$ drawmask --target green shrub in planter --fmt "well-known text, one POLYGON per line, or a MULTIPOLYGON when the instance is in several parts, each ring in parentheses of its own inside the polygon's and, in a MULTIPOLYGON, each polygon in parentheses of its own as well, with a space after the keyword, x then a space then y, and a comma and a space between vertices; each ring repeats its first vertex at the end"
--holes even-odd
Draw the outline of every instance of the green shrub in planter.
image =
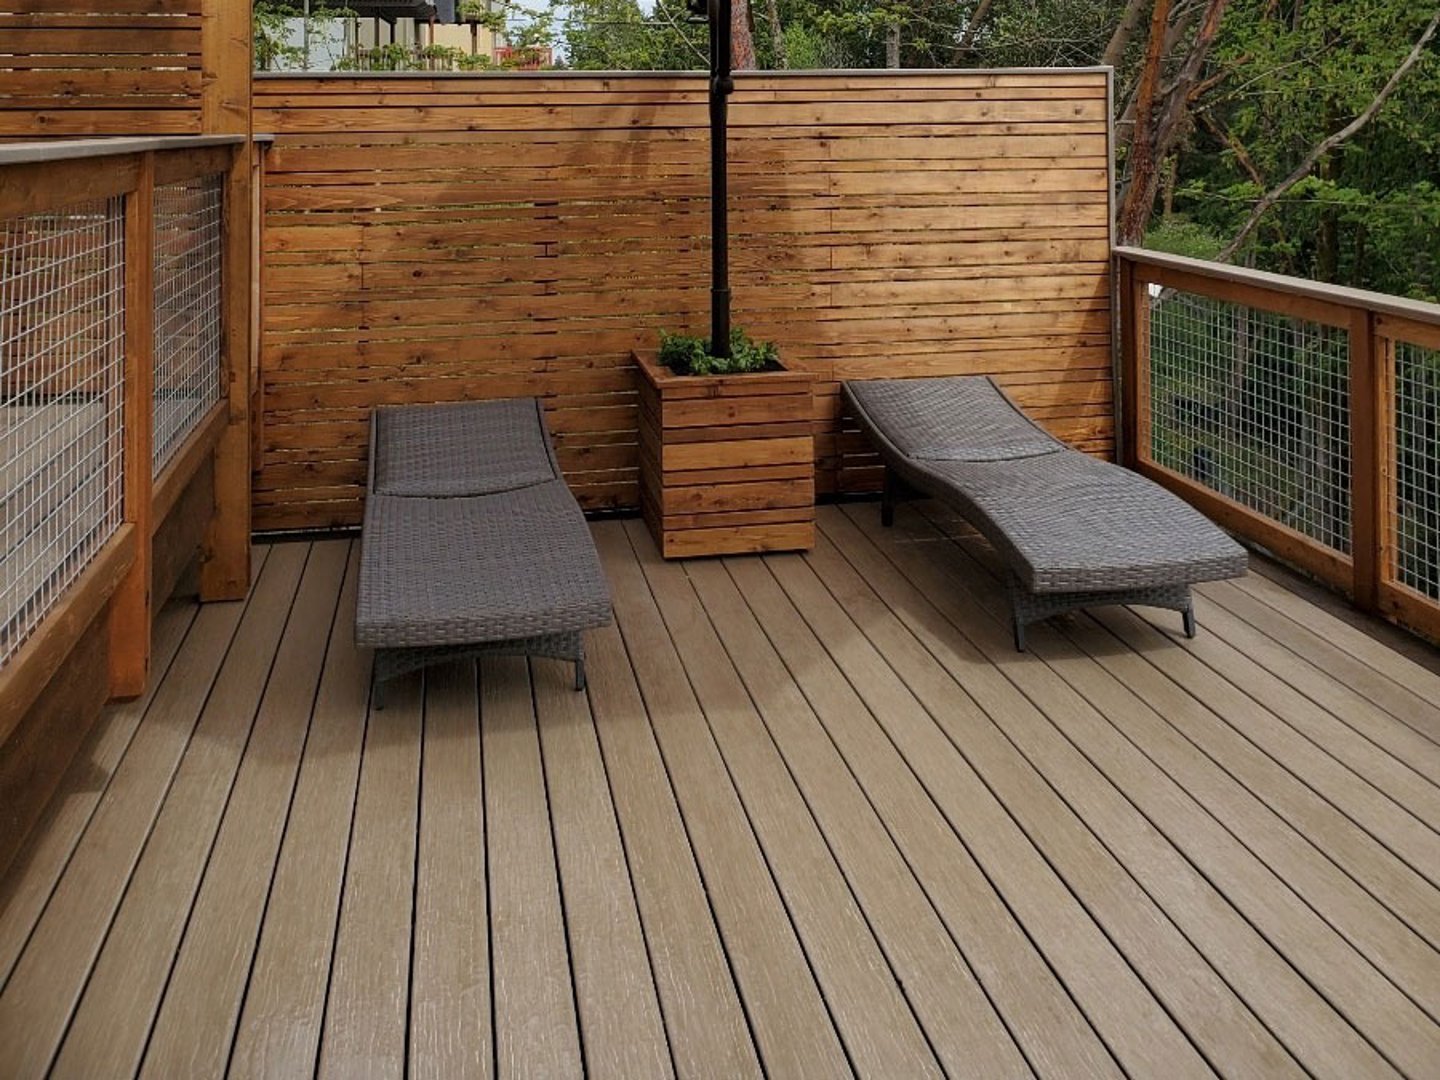
POLYGON ((677 375, 722 375, 777 370, 781 369, 776 346, 773 342, 756 342, 749 338, 740 327, 731 331, 731 357, 719 358, 710 355, 708 338, 684 334, 676 334, 662 331, 658 361, 677 375))

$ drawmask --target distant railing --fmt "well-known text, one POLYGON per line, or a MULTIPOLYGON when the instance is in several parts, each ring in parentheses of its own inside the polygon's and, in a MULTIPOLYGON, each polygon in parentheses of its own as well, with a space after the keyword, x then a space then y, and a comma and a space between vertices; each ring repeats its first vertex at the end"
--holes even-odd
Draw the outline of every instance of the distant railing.
POLYGON ((176 140, 120 140, 0 146, 0 740, 9 733, 83 633, 109 606, 111 691, 124 696, 143 689, 148 661, 151 538, 224 430, 224 197, 238 137, 176 140))
POLYGON ((1440 306, 1135 249, 1117 249, 1121 328, 1122 442, 1127 463, 1178 492, 1226 527, 1350 594, 1360 606, 1381 611, 1433 636, 1440 636, 1440 306))

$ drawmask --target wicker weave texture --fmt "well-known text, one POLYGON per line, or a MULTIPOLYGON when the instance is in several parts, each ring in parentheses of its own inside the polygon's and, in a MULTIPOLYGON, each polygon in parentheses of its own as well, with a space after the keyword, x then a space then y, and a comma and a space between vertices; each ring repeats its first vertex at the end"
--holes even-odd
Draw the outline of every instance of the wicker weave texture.
POLYGON ((940 461, 995 461, 1058 453, 1066 447, 1031 421, 986 377, 940 377, 928 378, 848 381, 843 388, 852 408, 883 429, 898 452, 910 458, 940 461))
POLYGON ((429 647, 534 637, 577 631, 607 623, 611 612, 608 587, 583 515, 564 482, 554 481, 513 491, 477 497, 435 499, 374 495, 367 501, 356 626, 357 644, 378 647, 429 647))
POLYGON ((960 392, 938 392, 934 385, 917 385, 911 406, 901 406, 906 381, 893 380, 876 395, 870 383, 847 383, 844 390, 854 414, 879 447, 886 464, 907 484, 952 506, 985 535, 1005 559, 1025 589, 1035 593, 1096 593, 1163 588, 1244 575, 1248 560, 1243 549, 1185 502, 1142 476, 1060 446, 1018 411, 988 377, 961 377, 944 380, 913 380, 919 384, 947 382, 968 384, 960 392), (953 443, 969 455, 978 435, 1000 439, 991 458, 907 455, 900 447, 938 444, 944 423, 954 425, 953 443), (1012 417, 1054 444, 1055 452, 1029 455, 1013 451, 1029 443, 1017 436, 1012 417), (896 426, 906 424, 923 402, 942 402, 940 420, 928 419, 919 439, 896 426))
POLYGON ((372 415, 370 490, 374 494, 439 498, 493 494, 558 480, 560 473, 544 422, 542 407, 534 397, 478 402, 377 408, 372 415))

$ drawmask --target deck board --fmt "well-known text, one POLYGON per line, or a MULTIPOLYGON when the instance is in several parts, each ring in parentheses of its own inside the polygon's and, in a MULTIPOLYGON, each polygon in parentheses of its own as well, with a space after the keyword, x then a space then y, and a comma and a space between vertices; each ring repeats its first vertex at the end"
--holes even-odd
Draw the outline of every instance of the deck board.
POLYGON ((1335 1076, 1434 1075, 1440 1054, 1440 675, 1264 575, 1201 589, 1201 638, 1185 642, 1169 614, 1108 609, 1035 628, 1029 655, 1013 653, 992 552, 933 505, 905 505, 888 531, 861 505, 822 508, 814 553, 664 564, 638 522, 593 526, 616 597, 617 624, 589 636, 590 690, 576 695, 554 661, 488 660, 401 679, 372 707, 369 655, 352 644, 356 546, 344 540, 262 546, 246 603, 168 606, 160 618, 152 692, 106 713, 0 884, 0 1072, 7 1076, 555 1076, 1335 1076))

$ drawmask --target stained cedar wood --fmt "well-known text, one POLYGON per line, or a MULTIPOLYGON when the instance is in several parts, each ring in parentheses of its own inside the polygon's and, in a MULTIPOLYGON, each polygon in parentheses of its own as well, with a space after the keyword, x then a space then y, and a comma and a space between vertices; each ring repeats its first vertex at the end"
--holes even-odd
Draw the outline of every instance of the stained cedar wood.
MULTIPOLYGON (((0 936, 20 953, 0 997, 4 1072, 24 1077, 84 1049, 47 1010, 46 981, 123 999, 92 964, 125 943, 129 888, 154 898, 154 926, 187 924, 164 1003, 140 994, 154 1070, 182 1049, 195 1075, 359 1071, 420 1073, 481 1074, 519 1030, 497 1031, 485 996, 493 986, 574 1009, 555 1032, 590 1072, 646 1076, 756 1073, 752 1028, 770 1071, 786 1074, 787 1051, 866 1038, 840 983, 813 930, 834 914, 805 913, 800 840, 777 836, 772 809, 788 806, 857 909, 845 941, 879 954, 881 996, 902 1001, 937 1065, 969 1038, 974 1060, 1058 1076, 1203 1070, 1236 1076, 1420 1074, 1436 1052, 1437 951, 1417 930, 1436 890, 1331 802, 1370 786, 1345 760, 1300 779, 1286 767, 1311 740, 1236 688, 1235 677, 1272 695, 1302 674, 1272 649, 1255 665, 1178 640, 1171 616, 1101 612, 1037 629, 1031 656, 1005 649, 1003 598, 988 549, 932 506, 906 505, 894 530, 879 529, 873 506, 822 509, 815 553, 678 566, 660 564, 639 523, 595 526, 620 606, 620 625, 591 636, 591 693, 575 696, 553 662, 487 664, 478 701, 473 666, 398 683, 384 712, 368 711, 368 659, 350 644, 351 588, 340 584, 344 542, 259 549, 265 564, 249 608, 168 609, 161 623, 162 679, 151 700, 111 714, 95 738, 104 794, 96 793, 90 761, 81 761, 10 874, 0 936), (193 727, 210 699, 260 703, 219 827, 208 813, 181 832, 217 838, 200 886, 147 888, 150 828, 175 833, 199 761, 217 753, 193 727), (495 984, 486 957, 494 860, 537 847, 554 855, 524 900, 549 905, 544 947, 560 966, 542 986, 533 961, 495 984), (490 724, 525 731, 520 770, 482 756, 490 724), (1274 759, 1249 742, 1252 724, 1272 726, 1274 759), (514 834, 496 838, 496 781, 514 834), (941 964, 935 987, 908 977, 917 964, 941 964), (225 937, 255 961, 217 963, 225 937), (199 971, 209 974, 194 1005, 178 1001, 199 971), (22 1013, 39 1040, 9 1040, 22 1013), (222 887, 243 863, 261 880, 222 887), (269 881, 269 900, 257 927, 253 897, 269 881), (183 1033, 176 1020, 193 1007, 201 1026, 183 1033), (275 661, 241 658, 254 641, 275 661)), ((1263 637, 1307 658, 1307 623, 1347 662, 1303 674, 1314 723, 1356 702, 1341 689, 1349 669, 1365 676, 1365 699, 1402 703, 1437 677, 1257 577, 1204 593, 1230 593, 1231 615, 1207 601, 1202 639, 1247 647, 1263 637)), ((1363 721, 1378 755, 1424 735, 1378 706, 1363 721)), ((812 1066, 822 1076, 865 1068, 863 1054, 812 1066)), ((1405 764, 1432 785, 1437 771, 1419 754, 1405 764)), ((170 935, 153 950, 168 970, 178 939, 170 935)), ((158 958, 138 955, 139 988, 158 958)))
POLYGON ((104 13, 76 12, 76 5, 58 0, 19 0, 5 5, 10 13, 0 17, 0 35, 9 47, 0 81, 0 139, 127 134, 199 134, 201 130, 201 0, 168 0, 140 3, 129 0, 106 0, 104 13))
MULTIPOLYGON (((263 426, 255 488, 256 521, 263 529, 358 521, 367 407, 379 402, 538 394, 546 399, 561 465, 587 507, 639 507, 634 349, 653 349, 659 328, 701 330, 708 304, 704 89, 700 78, 590 77, 318 80, 296 76, 256 81, 255 124, 279 137, 265 164, 263 426)), ((838 377, 993 371, 1059 435, 1096 454, 1112 451, 1104 73, 970 73, 889 75, 872 84, 835 74, 788 80, 749 74, 738 80, 732 146, 735 319, 817 377, 812 424, 819 490, 874 488, 877 461, 840 416, 838 377)))

